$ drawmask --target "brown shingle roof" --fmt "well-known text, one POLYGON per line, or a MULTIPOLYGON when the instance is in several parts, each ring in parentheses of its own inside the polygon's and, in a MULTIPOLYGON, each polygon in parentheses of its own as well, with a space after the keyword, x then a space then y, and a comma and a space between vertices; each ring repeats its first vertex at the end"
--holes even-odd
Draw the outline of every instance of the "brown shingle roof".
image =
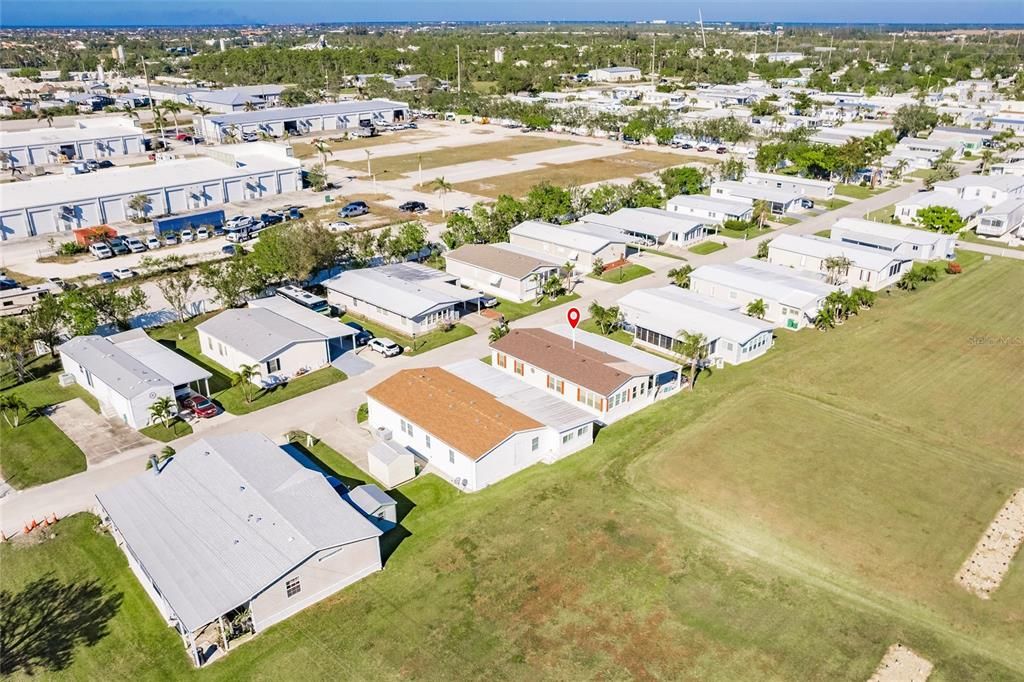
POLYGON ((507 335, 491 344, 492 348, 592 391, 607 396, 633 377, 646 375, 650 373, 617 357, 578 342, 573 346, 572 339, 540 328, 512 329, 507 335))
POLYGON ((446 258, 456 260, 500 274, 518 279, 524 279, 540 267, 552 267, 553 264, 542 259, 503 249, 487 244, 466 244, 446 254, 446 258))
POLYGON ((541 428, 542 424, 498 401, 489 393, 440 368, 427 368, 403 370, 370 389, 366 394, 394 411, 441 441, 477 461, 514 433, 541 428))

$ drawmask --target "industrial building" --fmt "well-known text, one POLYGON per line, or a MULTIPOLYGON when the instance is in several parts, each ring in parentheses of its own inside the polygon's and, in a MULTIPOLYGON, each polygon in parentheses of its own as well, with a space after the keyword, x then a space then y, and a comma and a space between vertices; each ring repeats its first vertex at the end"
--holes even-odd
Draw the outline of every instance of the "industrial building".
POLYGON ((205 148, 200 158, 158 160, 154 165, 117 168, 69 176, 54 176, 0 185, 0 238, 5 239, 66 231, 85 227, 122 222, 135 217, 129 203, 134 196, 142 194, 149 200, 140 217, 154 217, 299 190, 302 186, 300 161, 293 157, 291 146, 260 142, 244 145, 205 148))
POLYGON ((45 127, 22 131, 0 132, 0 151, 7 153, 7 162, 19 168, 60 163, 77 160, 88 160, 144 153, 146 149, 144 132, 128 117, 103 117, 77 120, 72 127, 62 128, 45 127))
POLYGON ((229 113, 204 117, 201 124, 206 139, 217 142, 222 142, 233 134, 238 137, 245 133, 263 133, 274 136, 311 134, 321 132, 329 133, 390 124, 411 119, 408 104, 389 100, 376 99, 365 101, 352 101, 310 105, 288 108, 270 108, 257 111, 229 113))

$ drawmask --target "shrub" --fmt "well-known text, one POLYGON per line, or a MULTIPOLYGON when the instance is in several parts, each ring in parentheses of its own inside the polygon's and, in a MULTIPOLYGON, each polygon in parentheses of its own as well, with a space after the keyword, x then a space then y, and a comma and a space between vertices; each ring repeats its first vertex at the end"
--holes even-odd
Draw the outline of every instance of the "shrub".
POLYGON ((946 266, 946 273, 952 275, 957 275, 962 273, 962 265, 955 261, 949 261, 946 266))
POLYGON ((368 419, 368 403, 363 403, 358 407, 356 417, 357 423, 365 423, 368 419))

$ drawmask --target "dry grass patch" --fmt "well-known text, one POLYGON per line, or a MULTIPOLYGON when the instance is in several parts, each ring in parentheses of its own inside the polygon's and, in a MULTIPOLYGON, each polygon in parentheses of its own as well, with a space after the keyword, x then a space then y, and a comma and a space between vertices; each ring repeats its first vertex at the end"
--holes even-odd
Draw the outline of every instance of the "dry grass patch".
MULTIPOLYGON (((415 142, 438 137, 439 133, 422 130, 407 130, 370 137, 355 137, 347 140, 339 139, 332 140, 329 135, 323 135, 332 151, 341 151, 352 149, 369 148, 402 142, 415 142)), ((317 153, 309 141, 291 142, 294 154, 297 158, 311 158, 316 157, 317 153)), ((329 164, 331 159, 328 157, 329 164)), ((328 133, 333 131, 324 131, 328 133)))
POLYGON ((933 668, 932 663, 900 644, 894 644, 887 651, 880 663, 878 668, 868 682, 925 682, 930 675, 933 668))
POLYGON ((992 591, 998 588, 1009 569, 1012 560, 1024 540, 1024 488, 1017 490, 1000 510, 983 535, 975 549, 964 563, 956 577, 956 581, 965 589, 983 599, 989 599, 992 591))
POLYGON ((546 164, 536 169, 489 177, 456 184, 455 189, 477 195, 495 198, 502 194, 524 196, 533 186, 545 182, 560 186, 581 185, 621 178, 630 178, 686 163, 686 158, 675 154, 644 150, 638 150, 606 157, 590 159, 564 164, 546 164))

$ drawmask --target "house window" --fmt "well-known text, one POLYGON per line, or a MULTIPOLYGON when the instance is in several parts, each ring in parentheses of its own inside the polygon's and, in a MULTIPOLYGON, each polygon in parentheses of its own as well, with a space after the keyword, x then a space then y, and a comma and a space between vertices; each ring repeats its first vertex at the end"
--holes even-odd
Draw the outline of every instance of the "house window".
POLYGON ((454 464, 455 460, 455 454, 454 450, 450 449, 449 450, 449 459, 450 463, 454 464))
POLYGON ((280 358, 275 358, 267 362, 266 365, 267 373, 269 374, 280 371, 281 365, 280 358))
POLYGON ((507 356, 502 353, 497 353, 496 358, 497 366, 504 368, 507 368, 507 356))
POLYGON ((300 579, 297 577, 291 579, 286 582, 286 594, 288 598, 292 597, 297 594, 301 591, 300 579))
POLYGON ((562 444, 566 444, 572 440, 574 436, 572 432, 568 432, 562 436, 562 444))
POLYGON ((425 434, 425 442, 426 446, 428 449, 432 447, 432 443, 431 438, 429 434, 425 434))
POLYGON ((582 437, 584 433, 585 429, 584 427, 580 427, 577 431, 577 436, 582 437))
POLYGON ((211 351, 213 348, 213 339, 208 337, 208 347, 211 351))
POLYGON ((518 360, 514 360, 514 373, 521 375, 524 375, 524 364, 518 360))
POLYGON ((533 437, 531 441, 531 451, 537 451, 539 448, 539 437, 533 437))
POLYGON ((223 344, 219 343, 218 344, 219 355, 223 356, 226 354, 225 351, 223 344))
POLYGON ((547 388, 558 392, 564 394, 564 380, 556 378, 550 375, 547 375, 547 388))

